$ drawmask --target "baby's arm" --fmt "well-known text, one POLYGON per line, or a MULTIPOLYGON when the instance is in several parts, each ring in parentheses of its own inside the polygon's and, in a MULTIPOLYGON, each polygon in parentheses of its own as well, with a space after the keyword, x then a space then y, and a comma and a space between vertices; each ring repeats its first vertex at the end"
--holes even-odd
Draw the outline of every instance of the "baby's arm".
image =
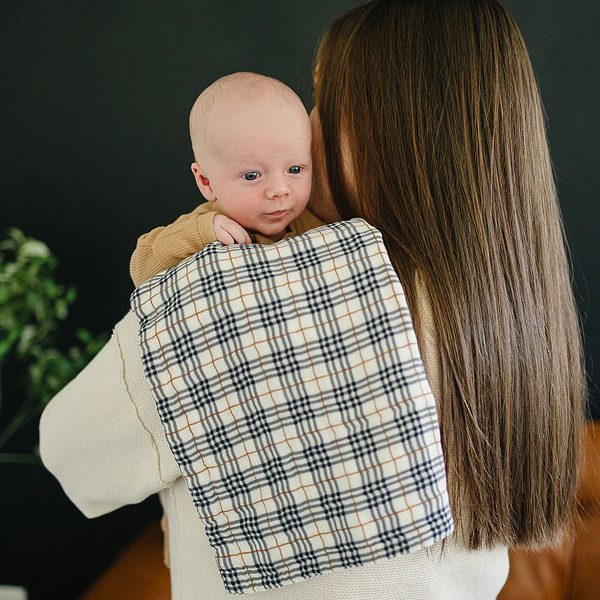
POLYGON ((165 227, 158 227, 140 237, 130 262, 130 274, 136 287, 160 272, 176 265, 182 260, 196 252, 208 244, 217 240, 212 225, 212 221, 216 213, 212 211, 207 211, 205 205, 200 205, 192 212, 181 216, 173 223, 165 227))
POLYGON ((151 278, 159 272, 177 265, 180 261, 194 254, 210 243, 219 240, 225 244, 238 243, 251 243, 249 235, 239 224, 225 216, 209 209, 204 203, 192 212, 181 216, 173 223, 165 227, 159 227, 140 237, 130 262, 130 274, 136 287, 151 278))

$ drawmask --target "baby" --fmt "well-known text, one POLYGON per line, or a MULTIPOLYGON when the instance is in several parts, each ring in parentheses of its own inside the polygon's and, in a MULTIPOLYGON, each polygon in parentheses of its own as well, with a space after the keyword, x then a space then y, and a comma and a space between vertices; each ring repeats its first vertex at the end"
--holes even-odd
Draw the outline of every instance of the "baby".
POLYGON ((190 135, 196 162, 190 165, 198 187, 207 201, 188 214, 180 216, 172 225, 157 228, 139 238, 130 262, 130 274, 136 286, 198 251, 211 242, 272 244, 279 240, 299 234, 325 224, 306 208, 312 183, 311 132, 309 117, 299 97, 283 83, 272 78, 252 73, 242 72, 226 76, 216 81, 200 94, 190 113, 190 135))

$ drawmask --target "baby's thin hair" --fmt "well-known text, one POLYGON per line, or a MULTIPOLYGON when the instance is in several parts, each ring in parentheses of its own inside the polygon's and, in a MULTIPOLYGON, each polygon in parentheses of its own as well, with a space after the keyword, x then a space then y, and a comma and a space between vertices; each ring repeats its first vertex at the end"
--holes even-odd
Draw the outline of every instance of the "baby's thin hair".
POLYGON ((283 82, 271 77, 251 72, 237 72, 222 77, 211 84, 197 98, 190 112, 189 123, 190 136, 195 157, 198 161, 203 128, 212 108, 221 101, 235 96, 239 96, 250 100, 265 96, 284 98, 293 101, 301 101, 295 92, 283 82))

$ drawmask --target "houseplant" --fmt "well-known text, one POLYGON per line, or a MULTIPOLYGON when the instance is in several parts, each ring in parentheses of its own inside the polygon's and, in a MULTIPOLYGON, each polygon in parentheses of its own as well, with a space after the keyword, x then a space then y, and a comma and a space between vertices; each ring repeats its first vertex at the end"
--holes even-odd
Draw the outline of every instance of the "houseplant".
POLYGON ((135 506, 128 506, 97 519, 87 519, 68 498, 60 484, 49 471, 28 466, 42 464, 37 447, 38 435, 37 421, 45 406, 97 353, 108 339, 108 334, 94 337, 88 330, 72 327, 69 308, 76 299, 75 287, 57 283, 57 260, 43 242, 26 237, 20 230, 12 229, 0 241, 0 388, 5 402, 0 402, 0 489, 2 496, 0 523, 4 552, 0 574, 0 584, 27 588, 30 600, 73 599, 78 597, 114 557, 149 520, 158 520, 162 511, 156 496, 135 506))
POLYGON ((96 337, 85 329, 76 329, 76 343, 64 351, 64 341, 61 337, 61 322, 67 318, 70 306, 76 299, 76 287, 61 285, 56 280, 57 259, 43 242, 27 237, 20 230, 12 228, 0 243, 0 411, 7 410, 2 402, 3 394, 9 386, 12 403, 12 414, 2 419, 3 426, 0 430, 0 462, 11 462, 41 464, 36 446, 29 452, 5 452, 8 442, 27 424, 38 417, 46 405, 99 351, 108 339, 107 333, 96 337))

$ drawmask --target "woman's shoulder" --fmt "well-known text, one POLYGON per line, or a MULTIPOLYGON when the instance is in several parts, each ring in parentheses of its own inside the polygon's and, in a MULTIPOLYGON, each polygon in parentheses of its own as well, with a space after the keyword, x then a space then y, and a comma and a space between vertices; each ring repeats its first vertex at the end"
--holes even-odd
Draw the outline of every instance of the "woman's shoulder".
POLYGON ((417 272, 416 279, 416 304, 415 309, 418 314, 411 315, 414 324, 417 319, 419 327, 415 327, 419 349, 426 373, 433 395, 438 403, 440 400, 440 389, 441 381, 440 377, 439 356, 437 345, 438 341, 429 292, 422 277, 417 272))

